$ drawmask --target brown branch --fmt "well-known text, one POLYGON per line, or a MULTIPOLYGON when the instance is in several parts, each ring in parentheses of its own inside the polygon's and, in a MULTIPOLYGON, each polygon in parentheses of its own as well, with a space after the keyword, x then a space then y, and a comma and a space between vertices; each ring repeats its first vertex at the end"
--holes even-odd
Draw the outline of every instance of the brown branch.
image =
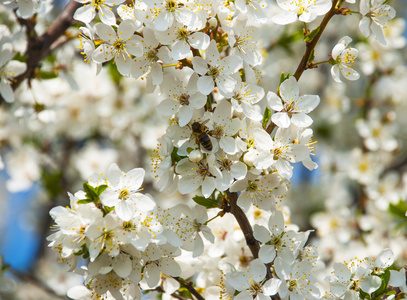
MULTIPOLYGON (((186 300, 186 298, 182 297, 182 296, 175 292, 171 294, 171 296, 177 299, 182 300, 186 300)), ((165 293, 165 291, 162 286, 157 286, 159 287, 155 288, 155 292, 156 291, 160 293, 165 293)))
POLYGON ((226 191, 230 206, 230 211, 227 211, 233 214, 237 221, 245 237, 247 246, 248 246, 254 258, 254 259, 258 258, 258 254, 260 247, 259 242, 254 238, 253 231, 252 227, 246 215, 241 208, 237 205, 237 201, 238 197, 237 193, 232 193, 228 190, 226 191))
POLYGON ((205 298, 193 287, 192 282, 187 282, 183 279, 179 277, 171 277, 174 278, 176 280, 192 294, 196 299, 201 300, 205 300, 205 298))
POLYGON ((330 20, 339 10, 340 9, 336 7, 337 5, 339 0, 333 0, 331 9, 330 10, 324 17, 319 26, 319 31, 310 42, 307 42, 306 46, 306 50, 300 62, 294 75, 294 76, 297 80, 298 81, 302 74, 308 67, 308 62, 311 54, 314 49, 327 25, 330 20))
POLYGON ((37 37, 34 28, 32 20, 27 20, 19 19, 19 22, 23 25, 27 27, 28 42, 27 49, 24 55, 27 57, 26 64, 27 62, 27 70, 22 74, 14 79, 13 86, 14 91, 25 79, 30 79, 34 77, 35 69, 39 67, 41 62, 51 51, 51 49, 56 49, 53 45, 66 31, 74 22, 73 15, 75 12, 82 4, 75 1, 71 0, 52 25, 41 36, 37 37))

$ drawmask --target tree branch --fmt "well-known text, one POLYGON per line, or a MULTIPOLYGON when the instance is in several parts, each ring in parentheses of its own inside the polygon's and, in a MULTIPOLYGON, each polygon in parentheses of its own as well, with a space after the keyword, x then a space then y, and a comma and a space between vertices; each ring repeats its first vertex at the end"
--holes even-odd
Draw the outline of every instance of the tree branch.
POLYGON ((336 14, 338 10, 337 5, 339 0, 333 0, 331 9, 330 10, 324 17, 319 27, 319 31, 309 43, 307 42, 306 46, 306 50, 300 62, 294 75, 294 76, 297 80, 298 81, 302 74, 307 68, 308 66, 309 56, 310 58, 311 53, 314 49, 327 25, 331 18, 336 14))
POLYGON ((237 204, 237 197, 238 199, 237 193, 232 193, 228 190, 226 191, 230 206, 230 210, 229 212, 233 214, 245 236, 246 242, 254 258, 254 259, 258 258, 258 254, 260 247, 259 242, 255 239, 253 234, 253 230, 249 221, 246 215, 243 211, 237 204))
POLYGON ((193 286, 191 282, 186 282, 186 281, 179 277, 171 277, 174 278, 176 280, 192 294, 196 299, 201 300, 205 300, 205 299, 193 286))
POLYGON ((34 23, 29 20, 19 19, 19 23, 27 27, 28 42, 27 49, 24 55, 27 57, 26 64, 27 62, 27 70, 22 74, 15 78, 13 85, 14 90, 26 79, 30 79, 34 77, 35 69, 39 67, 42 60, 54 49, 53 45, 66 31, 74 22, 73 15, 75 12, 82 4, 75 1, 71 0, 52 25, 39 37, 37 37, 33 27, 34 23))

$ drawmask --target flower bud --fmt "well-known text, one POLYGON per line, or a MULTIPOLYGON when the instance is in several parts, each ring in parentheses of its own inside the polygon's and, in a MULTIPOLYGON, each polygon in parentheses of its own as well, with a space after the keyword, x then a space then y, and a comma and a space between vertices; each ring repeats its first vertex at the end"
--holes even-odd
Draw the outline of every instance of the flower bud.
POLYGON ((212 18, 208 20, 209 26, 210 27, 216 28, 214 27, 216 27, 218 23, 216 19, 217 18, 212 18))
POLYGON ((192 150, 194 151, 190 152, 188 156, 190 161, 193 162, 198 162, 202 160, 203 159, 203 155, 201 151, 199 150, 192 150))

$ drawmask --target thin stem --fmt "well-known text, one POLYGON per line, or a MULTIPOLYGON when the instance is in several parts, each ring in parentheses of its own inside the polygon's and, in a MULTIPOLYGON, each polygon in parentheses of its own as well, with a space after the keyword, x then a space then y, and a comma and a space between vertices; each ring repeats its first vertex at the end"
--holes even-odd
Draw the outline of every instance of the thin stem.
POLYGON ((328 63, 332 60, 325 60, 327 61, 315 62, 317 63, 312 63, 313 66, 325 63, 328 63))
POLYGON ((318 32, 310 42, 306 44, 306 50, 300 62, 294 75, 294 76, 297 80, 298 81, 304 71, 307 69, 308 65, 308 61, 311 54, 318 42, 322 34, 331 18, 337 13, 338 7, 336 7, 338 3, 338 0, 333 0, 331 9, 330 10, 325 16, 321 22, 320 26, 318 27, 320 28, 318 32))
POLYGON ((217 214, 217 215, 210 219, 205 222, 204 225, 206 225, 213 220, 222 215, 222 211, 217 214))
MULTIPOLYGON (((57 40, 65 34, 66 30, 74 23, 73 16, 75 12, 82 4, 75 1, 71 0, 52 25, 41 36, 37 37, 33 27, 29 34, 37 38, 29 38, 26 53, 23 55, 27 57, 27 68, 24 73, 15 78, 13 85, 14 90, 21 84, 23 80, 33 78, 36 68, 40 67, 40 62, 54 49, 60 45, 60 41, 57 40)), ((20 23, 25 26, 26 26, 28 31, 31 25, 22 19, 19 19, 20 23)))
POLYGON ((175 67, 180 65, 183 63, 178 62, 180 63, 177 63, 165 65, 161 66, 164 68, 171 67, 175 67))
POLYGON ((196 299, 201 300, 205 300, 205 298, 193 287, 192 282, 187 282, 181 278, 179 277, 172 277, 176 280, 192 294, 196 299))

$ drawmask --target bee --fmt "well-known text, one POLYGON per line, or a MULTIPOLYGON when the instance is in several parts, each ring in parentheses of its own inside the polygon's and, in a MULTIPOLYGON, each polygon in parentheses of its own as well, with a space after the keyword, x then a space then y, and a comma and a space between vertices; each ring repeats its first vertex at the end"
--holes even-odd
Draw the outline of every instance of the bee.
POLYGON ((210 120, 205 121, 201 123, 197 122, 192 123, 191 127, 192 131, 192 135, 190 136, 194 135, 197 140, 199 145, 203 148, 208 151, 212 151, 213 147, 212 142, 207 132, 208 130, 206 126, 204 125, 210 120))

